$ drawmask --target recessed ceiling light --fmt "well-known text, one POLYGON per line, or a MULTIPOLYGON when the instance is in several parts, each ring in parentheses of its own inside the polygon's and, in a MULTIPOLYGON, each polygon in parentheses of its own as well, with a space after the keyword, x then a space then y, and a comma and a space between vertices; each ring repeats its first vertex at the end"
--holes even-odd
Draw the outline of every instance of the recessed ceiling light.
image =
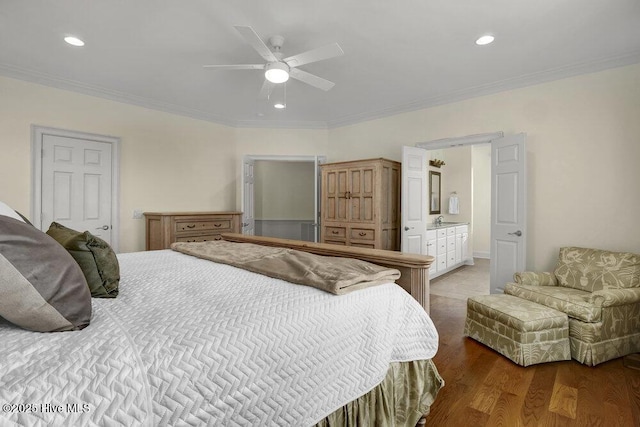
POLYGON ((68 36, 64 38, 65 42, 66 42, 71 45, 79 47, 84 46, 85 43, 80 39, 76 37, 72 36, 68 36))
POLYGON ((274 108, 278 109, 282 109, 286 108, 286 105, 282 103, 276 103, 275 105, 274 103, 274 108))
POLYGON ((494 36, 490 35, 484 35, 477 39, 476 42, 477 45, 486 45, 492 43, 494 40, 494 36))

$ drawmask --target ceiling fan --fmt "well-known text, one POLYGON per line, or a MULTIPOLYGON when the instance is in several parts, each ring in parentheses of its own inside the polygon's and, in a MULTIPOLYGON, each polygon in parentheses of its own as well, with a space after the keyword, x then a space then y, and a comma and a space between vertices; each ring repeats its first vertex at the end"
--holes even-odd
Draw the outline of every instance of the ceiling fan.
POLYGON ((273 36, 268 40, 273 50, 268 47, 250 26, 233 26, 241 34, 247 43, 251 45, 266 62, 265 64, 210 65, 204 65, 203 68, 235 70, 265 70, 265 80, 259 96, 267 99, 273 90, 275 85, 286 82, 290 77, 325 91, 330 90, 335 84, 330 81, 295 67, 339 56, 345 54, 337 43, 331 44, 288 57, 284 58, 281 50, 284 40, 283 36, 273 36))

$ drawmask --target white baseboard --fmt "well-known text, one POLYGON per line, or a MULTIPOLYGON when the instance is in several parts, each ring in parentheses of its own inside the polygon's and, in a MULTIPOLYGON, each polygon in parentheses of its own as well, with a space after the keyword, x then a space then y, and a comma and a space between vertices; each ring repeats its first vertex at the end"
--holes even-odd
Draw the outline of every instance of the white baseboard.
POLYGON ((472 253, 474 258, 479 258, 490 259, 490 252, 478 251, 472 253))

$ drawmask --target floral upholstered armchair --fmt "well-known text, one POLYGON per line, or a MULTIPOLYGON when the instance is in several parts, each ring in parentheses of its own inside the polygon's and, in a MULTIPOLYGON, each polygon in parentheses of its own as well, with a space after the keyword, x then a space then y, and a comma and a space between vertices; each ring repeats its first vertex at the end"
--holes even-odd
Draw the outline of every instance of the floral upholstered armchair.
POLYGON ((580 362, 591 366, 632 353, 640 352, 640 254, 573 247, 560 248, 558 263, 554 271, 541 273, 529 272, 516 273, 514 277, 515 283, 510 283, 505 286, 505 293, 519 297, 566 313, 569 318, 569 331, 571 356, 580 362))

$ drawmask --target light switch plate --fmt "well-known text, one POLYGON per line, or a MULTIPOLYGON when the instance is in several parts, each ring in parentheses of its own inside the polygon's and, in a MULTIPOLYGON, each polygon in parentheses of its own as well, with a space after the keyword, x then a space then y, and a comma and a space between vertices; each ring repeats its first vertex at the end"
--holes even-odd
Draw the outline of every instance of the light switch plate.
POLYGON ((133 212, 133 219, 142 219, 143 217, 143 210, 135 209, 133 212))

